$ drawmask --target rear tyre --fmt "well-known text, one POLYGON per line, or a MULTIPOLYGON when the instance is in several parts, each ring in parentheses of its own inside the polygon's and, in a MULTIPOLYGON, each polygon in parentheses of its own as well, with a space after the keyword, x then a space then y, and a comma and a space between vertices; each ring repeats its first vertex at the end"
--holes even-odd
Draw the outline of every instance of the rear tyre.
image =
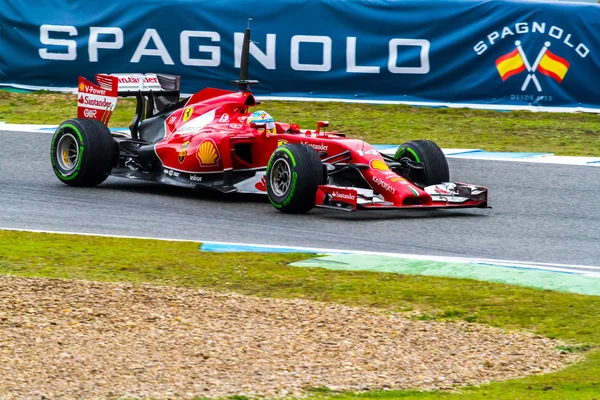
POLYGON ((393 157, 398 161, 405 159, 423 164, 424 170, 419 170, 410 168, 402 175, 408 180, 424 187, 437 184, 444 182, 449 182, 449 169, 446 157, 443 152, 434 142, 427 140, 415 140, 400 145, 393 157))
POLYGON ((286 144, 279 147, 273 152, 266 171, 267 195, 273 206, 284 213, 298 214, 309 212, 315 205, 315 198, 318 186, 324 182, 322 163, 319 156, 313 148, 307 145, 295 144, 286 144))
POLYGON ((107 127, 99 121, 90 119, 72 119, 62 123, 55 132, 51 142, 51 160, 54 172, 60 181, 71 186, 95 186, 105 181, 118 158, 118 146, 107 127))

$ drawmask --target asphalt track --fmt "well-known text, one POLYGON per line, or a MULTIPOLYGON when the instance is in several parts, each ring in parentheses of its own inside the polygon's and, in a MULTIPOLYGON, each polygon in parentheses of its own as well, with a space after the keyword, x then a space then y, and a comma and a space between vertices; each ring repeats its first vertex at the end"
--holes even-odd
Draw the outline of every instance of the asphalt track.
POLYGON ((72 188, 58 181, 51 170, 49 158, 50 133, 21 133, 0 131, 0 227, 198 240, 236 242, 406 253, 444 256, 489 258, 544 263, 556 263, 600 266, 600 172, 599 168, 515 162, 449 159, 452 180, 488 185, 490 192, 490 203, 494 209, 449 211, 408 211, 348 213, 316 209, 305 215, 285 215, 276 211, 264 197, 221 194, 167 187, 156 184, 130 181, 111 177, 97 188, 72 188))

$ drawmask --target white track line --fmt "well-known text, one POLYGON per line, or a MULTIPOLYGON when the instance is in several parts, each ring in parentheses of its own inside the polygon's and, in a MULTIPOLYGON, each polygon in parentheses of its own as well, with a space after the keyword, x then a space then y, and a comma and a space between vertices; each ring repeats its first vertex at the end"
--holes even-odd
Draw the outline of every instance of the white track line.
MULTIPOLYGON (((478 149, 442 149, 448 158, 455 158, 480 160, 501 161, 525 162, 534 163, 557 164, 568 165, 591 166, 600 167, 600 157, 555 156, 551 153, 547 153, 535 154, 520 158, 504 157, 496 155, 485 156, 486 152, 478 149)), ((49 133, 48 128, 56 129, 56 125, 50 125, 0 124, 0 130, 21 132, 26 133, 49 133)), ((386 149, 380 150, 381 153, 391 155, 395 154, 395 149, 386 149)), ((110 128, 114 131, 116 129, 110 128)))
POLYGON ((42 129, 50 129, 48 128, 56 129, 58 125, 54 124, 55 125, 47 125, 25 124, 12 124, 0 123, 0 130, 16 132, 31 133, 35 133, 48 132, 46 131, 42 131, 42 129))
POLYGON ((0 230, 11 231, 20 231, 38 233, 46 233, 70 235, 107 237, 133 239, 154 240, 180 242, 187 242, 222 245, 227 246, 248 246, 268 249, 272 248, 287 249, 296 249, 300 251, 307 251, 314 252, 318 254, 354 254, 383 256, 428 261, 458 263, 483 264, 488 264, 497 266, 512 267, 531 269, 538 269, 557 272, 564 272, 582 274, 590 276, 600 277, 600 266, 594 266, 571 264, 545 263, 476 258, 438 256, 430 256, 398 253, 335 249, 295 246, 269 245, 256 244, 233 242, 205 241, 193 239, 181 239, 117 235, 72 232, 44 230, 21 229, 0 227, 0 230), (591 271, 582 271, 582 269, 591 270, 591 271), (592 271, 599 271, 598 273, 592 271))

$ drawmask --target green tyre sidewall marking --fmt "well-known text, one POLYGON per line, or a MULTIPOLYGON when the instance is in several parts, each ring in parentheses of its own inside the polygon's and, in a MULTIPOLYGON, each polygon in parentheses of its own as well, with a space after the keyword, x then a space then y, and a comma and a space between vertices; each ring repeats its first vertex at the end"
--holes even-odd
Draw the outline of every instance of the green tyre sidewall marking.
POLYGON ((296 161, 291 151, 288 149, 284 147, 276 150, 276 152, 281 151, 282 151, 288 154, 292 162, 292 165, 295 169, 296 165, 296 161))
POLYGON ((403 148, 399 148, 395 154, 394 158, 397 160, 407 151, 412 154, 415 159, 416 162, 420 162, 420 159, 416 152, 411 148, 409 147, 401 147, 403 148))
POLYGON ((270 196, 268 196, 269 200, 273 206, 279 209, 283 207, 281 206, 283 205, 277 204, 270 198, 270 196))
POLYGON ((84 149, 82 136, 78 128, 71 124, 64 124, 59 127, 59 132, 64 132, 64 128, 69 128, 76 134, 79 139, 80 143, 79 150, 79 156, 77 164, 72 174, 68 175, 64 175, 55 165, 54 161, 54 157, 56 154, 56 138, 61 135, 54 135, 51 148, 52 152, 51 158, 55 173, 59 179, 65 181, 69 181, 75 179, 79 174, 81 163, 83 156, 84 149))
POLYGON ((293 198, 294 192, 295 194, 297 179, 297 173, 295 170, 292 174, 292 179, 291 188, 289 194, 286 198, 283 203, 283 206, 287 206, 293 198))
POLYGON ((414 157, 416 162, 420 162, 420 159, 416 152, 411 148, 409 147, 407 147, 407 151, 411 153, 414 157))
MULTIPOLYGON (((278 204, 273 201, 267 192, 269 200, 273 206, 279 209, 283 207, 288 205, 291 201, 295 192, 297 180, 297 172, 293 170, 292 175, 292 179, 291 188, 289 193, 286 197, 282 204, 278 204)), ((270 160, 266 170, 266 174, 268 175, 274 160, 274 156, 279 152, 285 152, 289 157, 292 163, 292 168, 295 168, 297 164, 292 152, 288 149, 284 147, 279 147, 274 151, 273 155, 270 160)))
POLYGON ((406 148, 399 148, 393 157, 397 160, 403 155, 406 150, 406 148))

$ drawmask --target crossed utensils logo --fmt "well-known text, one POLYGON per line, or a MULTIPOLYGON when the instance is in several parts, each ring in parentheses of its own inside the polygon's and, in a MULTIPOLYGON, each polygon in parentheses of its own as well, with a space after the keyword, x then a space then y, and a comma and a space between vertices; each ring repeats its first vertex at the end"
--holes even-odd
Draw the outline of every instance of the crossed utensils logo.
POLYGON ((533 65, 530 64, 524 51, 521 46, 521 43, 518 39, 515 43, 517 49, 521 57, 528 74, 521 88, 522 91, 525 91, 529 85, 532 80, 539 93, 543 90, 535 74, 540 63, 543 57, 550 46, 550 42, 548 41, 545 42, 543 47, 539 52, 535 60, 533 65))

